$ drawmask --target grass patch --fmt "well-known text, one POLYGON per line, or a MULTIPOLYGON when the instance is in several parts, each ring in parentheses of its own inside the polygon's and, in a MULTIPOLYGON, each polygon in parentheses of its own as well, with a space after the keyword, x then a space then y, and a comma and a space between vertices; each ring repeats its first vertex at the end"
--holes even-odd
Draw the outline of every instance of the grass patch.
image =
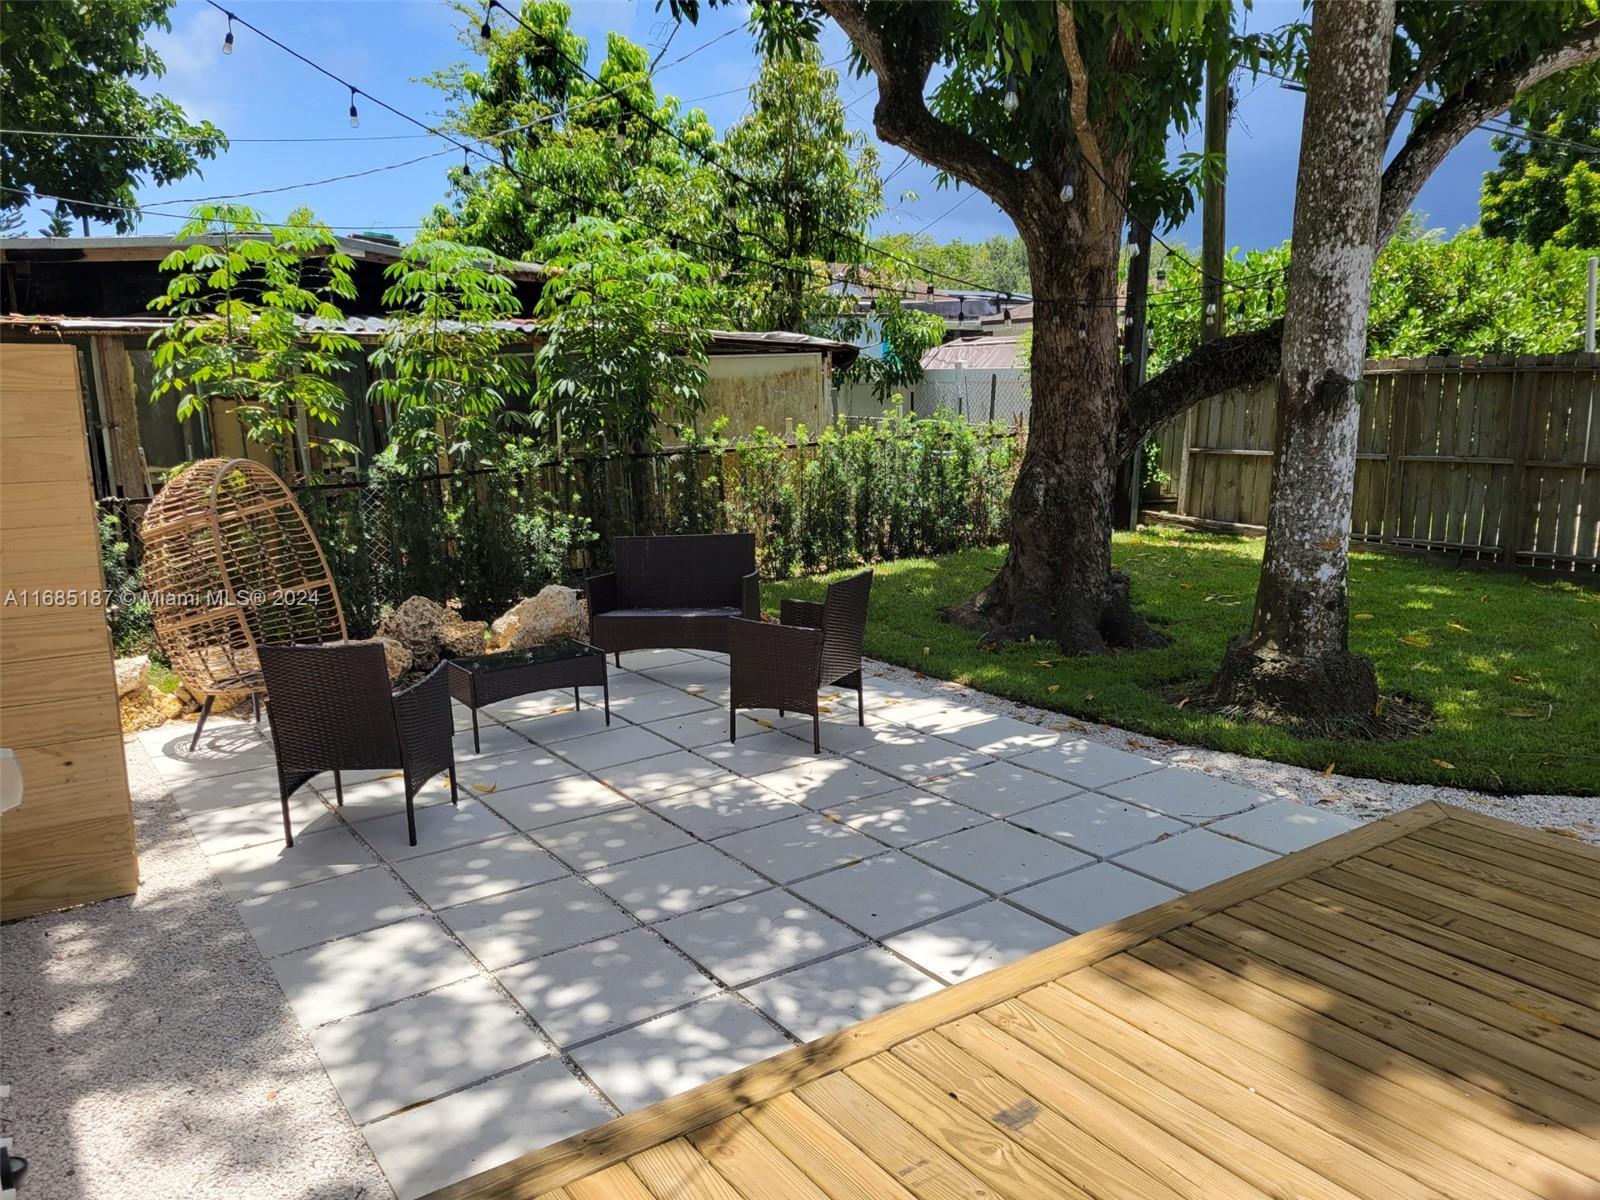
MULTIPOLYGON (((947 625, 934 615, 939 608, 980 591, 1003 561, 1001 549, 978 549, 877 565, 865 648, 871 656, 1029 704, 1165 738, 1318 769, 1405 782, 1454 785, 1498 793, 1600 794, 1600 593, 1565 581, 1473 570, 1372 553, 1351 554, 1351 647, 1375 661, 1381 692, 1406 694, 1432 705, 1433 723, 1426 733, 1393 742, 1358 742, 1305 738, 1177 705, 1216 668, 1227 641, 1248 628, 1262 551, 1260 540, 1156 528, 1115 535, 1113 562, 1132 577, 1135 604, 1174 640, 1163 650, 1124 652, 1094 659, 1065 659, 1047 642, 983 651, 976 634, 947 625)), ((785 596, 819 599, 830 575, 780 582, 767 588, 770 606, 785 596)))

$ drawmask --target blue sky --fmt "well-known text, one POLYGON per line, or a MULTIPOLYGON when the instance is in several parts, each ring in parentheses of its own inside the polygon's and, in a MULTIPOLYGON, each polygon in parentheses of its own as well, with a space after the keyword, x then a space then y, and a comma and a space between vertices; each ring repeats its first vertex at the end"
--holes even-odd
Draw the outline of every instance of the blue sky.
MULTIPOLYGON (((169 72, 155 87, 183 105, 192 116, 210 118, 234 139, 226 155, 204 166, 204 175, 141 193, 146 204, 181 213, 189 199, 293 184, 380 167, 430 153, 443 145, 370 103, 360 103, 361 128, 349 128, 347 91, 240 27, 232 56, 220 53, 227 20, 201 0, 181 0, 172 12, 173 31, 154 35, 169 72), (257 138, 339 139, 302 142, 250 141, 257 138)), ((475 46, 460 40, 461 17, 443 0, 234 0, 232 10, 375 96, 424 119, 439 112, 441 97, 418 78, 453 63, 478 59, 475 46)), ((1270 80, 1239 79, 1240 100, 1230 137, 1229 244, 1247 248, 1276 244, 1289 236, 1302 97, 1270 80)), ((662 58, 656 88, 703 107, 719 131, 743 114, 758 61, 741 9, 716 9, 676 32, 662 58)), ((339 231, 414 225, 445 193, 444 170, 461 159, 456 152, 361 178, 261 195, 247 201, 271 218, 306 203, 339 231)), ((976 239, 1011 230, 1010 221, 978 192, 936 187, 934 172, 914 159, 893 177, 888 189, 890 210, 877 224, 876 233, 922 230, 941 239, 976 239)), ((1418 204, 1433 225, 1452 230, 1475 222, 1481 176, 1495 161, 1485 133, 1476 133, 1452 154, 1423 191, 1418 204)), ((590 41, 591 63, 599 62, 608 31, 657 48, 673 30, 670 18, 651 1, 577 0, 572 25, 590 41)), ((875 83, 846 77, 839 88, 854 125, 870 135, 875 83)), ((1280 25, 1302 11, 1296 0, 1262 0, 1248 18, 1259 27, 1280 25)), ((844 58, 846 42, 831 26, 822 45, 828 62, 844 58)), ((177 226, 175 220, 148 215, 140 232, 164 234, 177 226)), ((881 145, 885 173, 901 165, 905 152, 881 145)), ((1199 243, 1198 218, 1168 237, 1199 243)))

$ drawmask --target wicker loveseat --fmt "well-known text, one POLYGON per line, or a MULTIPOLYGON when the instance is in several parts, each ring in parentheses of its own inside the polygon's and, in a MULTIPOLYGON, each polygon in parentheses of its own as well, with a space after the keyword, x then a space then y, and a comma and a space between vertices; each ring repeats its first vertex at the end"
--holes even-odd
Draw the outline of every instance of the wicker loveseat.
POLYGON ((692 648, 726 652, 728 648, 728 621, 733 618, 760 619, 760 602, 754 536, 747 533, 615 538, 614 546, 615 571, 587 578, 585 585, 593 644, 608 651, 667 648, 692 648))

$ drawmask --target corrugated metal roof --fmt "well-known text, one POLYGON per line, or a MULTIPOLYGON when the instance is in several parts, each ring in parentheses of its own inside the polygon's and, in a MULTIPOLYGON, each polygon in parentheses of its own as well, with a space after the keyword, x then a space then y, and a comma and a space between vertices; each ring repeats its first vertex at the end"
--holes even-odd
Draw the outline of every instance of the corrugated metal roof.
MULTIPOLYGON (((791 332, 711 331, 706 353, 715 356, 763 353, 825 353, 837 368, 846 366, 860 354, 860 347, 847 343, 791 332)), ((78 317, 8 314, 0 315, 0 328, 46 333, 103 333, 148 334, 171 323, 169 318, 155 316, 109 317, 78 317)), ((332 329, 363 341, 377 340, 386 334, 390 325, 385 317, 355 315, 331 325, 318 318, 300 320, 307 329, 322 331, 332 329)), ((538 323, 529 318, 515 318, 495 323, 496 327, 532 338, 538 336, 538 323)))
POLYGON ((954 339, 927 351, 922 356, 921 365, 924 370, 953 368, 961 365, 976 370, 999 370, 1019 368, 1018 353, 1019 338, 1013 337, 1008 338, 980 336, 954 339))

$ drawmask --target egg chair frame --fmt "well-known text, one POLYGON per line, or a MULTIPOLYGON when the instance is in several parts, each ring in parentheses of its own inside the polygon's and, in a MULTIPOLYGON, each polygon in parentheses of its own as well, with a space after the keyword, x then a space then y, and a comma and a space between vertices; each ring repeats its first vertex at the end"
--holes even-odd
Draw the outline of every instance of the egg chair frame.
POLYGON ((288 486, 267 467, 252 460, 213 458, 192 463, 167 482, 150 504, 141 526, 144 586, 151 599, 155 635, 184 687, 205 698, 190 749, 196 748, 217 694, 249 692, 257 720, 265 687, 257 651, 263 645, 341 641, 348 637, 338 593, 322 548, 288 486))

